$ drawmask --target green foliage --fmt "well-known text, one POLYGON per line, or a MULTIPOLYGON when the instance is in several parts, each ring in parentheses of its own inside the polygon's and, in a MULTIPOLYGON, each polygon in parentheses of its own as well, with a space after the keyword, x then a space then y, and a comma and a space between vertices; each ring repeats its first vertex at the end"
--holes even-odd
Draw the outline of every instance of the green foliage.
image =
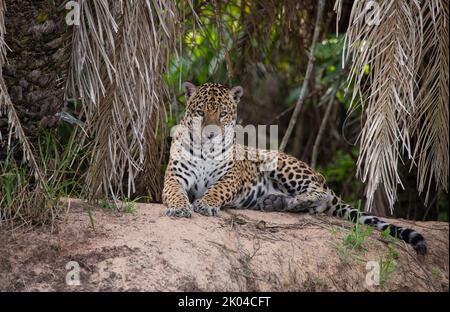
MULTIPOLYGON (((366 263, 366 259, 358 255, 357 251, 366 251, 364 245, 368 238, 372 233, 374 229, 371 227, 364 226, 359 224, 359 216, 354 226, 344 237, 343 241, 335 243, 333 244, 339 257, 343 264, 348 265, 351 269, 351 259, 355 259, 361 262, 366 263)), ((388 252, 385 257, 380 256, 378 261, 379 265, 380 273, 379 279, 380 285, 384 285, 389 279, 393 273, 397 271, 398 267, 399 253, 394 244, 390 243, 388 245, 388 252)), ((381 232, 380 235, 385 238, 389 238, 393 242, 398 239, 392 238, 389 234, 389 229, 381 232)), ((338 230, 336 227, 331 227, 331 235, 336 238, 338 230)), ((358 213, 359 211, 359 205, 358 206, 358 213)))
POLYGON ((128 199, 125 201, 124 212, 127 213, 136 214, 137 212, 137 210, 136 203, 142 199, 143 199, 147 198, 142 196, 140 197, 138 197, 132 200, 128 199))
MULTIPOLYGON (((315 80, 318 87, 329 87, 340 73, 342 65, 341 61, 342 57, 341 58, 343 43, 343 36, 332 36, 329 38, 324 40, 317 44, 314 52, 315 60, 316 75, 315 80)), ((297 82, 297 86, 290 91, 286 101, 287 106, 294 105, 300 95, 301 87, 297 82)), ((341 85, 337 93, 337 99, 342 103, 349 103, 349 98, 344 89, 347 86, 345 81, 342 81, 341 85)), ((297 77, 298 79, 298 73, 296 73, 296 67, 283 64, 278 69, 287 73, 288 76, 297 77)))
POLYGON ((57 136, 49 131, 44 131, 44 135, 39 138, 39 152, 40 156, 43 161, 44 169, 47 173, 49 177, 47 181, 48 191, 57 198, 63 196, 80 196, 84 191, 84 189, 80 182, 78 174, 82 161, 81 147, 77 141, 76 143, 75 131, 72 132, 67 144, 63 145, 60 142, 57 136))
POLYGON ((393 273, 398 270, 398 265, 397 261, 399 258, 399 254, 395 247, 393 245, 389 244, 388 246, 389 250, 387 255, 385 259, 382 258, 384 257, 380 257, 379 263, 380 267, 380 285, 382 285, 386 283, 389 279, 392 274, 393 273))
POLYGON ((41 14, 40 14, 36 17, 36 21, 39 23, 43 23, 47 21, 48 19, 48 15, 44 13, 41 14))
POLYGON ((126 213, 136 214, 137 212, 136 206, 134 202, 126 202, 124 210, 125 214, 126 213))
POLYGON ((349 151, 341 150, 337 150, 332 159, 326 166, 320 165, 316 168, 326 179, 328 184, 338 192, 339 190, 341 186, 345 186, 345 190, 344 195, 341 188, 340 192, 342 194, 347 202, 356 202, 360 200, 360 194, 364 185, 355 177, 356 171, 356 161, 358 153, 358 148, 353 148, 349 151))
POLYGON ((390 239, 393 237, 391 236, 390 235, 390 227, 387 227, 386 229, 380 232, 380 236, 385 239, 390 239))
POLYGON ((79 143, 76 139, 77 131, 72 131, 67 138, 60 139, 58 131, 41 130, 37 137, 37 152, 40 162, 44 180, 36 180, 40 177, 35 176, 34 172, 29 163, 20 163, 17 159, 20 154, 16 146, 9 150, 5 159, 0 162, 1 173, 0 180, 0 200, 1 219, 12 219, 16 218, 31 219, 37 223, 46 223, 49 214, 53 217, 57 215, 57 211, 61 210, 60 199, 64 197, 83 197, 85 190, 80 178, 80 169, 84 162, 84 157, 79 143))
POLYGON ((350 232, 344 239, 344 245, 348 246, 349 248, 357 250, 362 249, 364 244, 366 240, 373 232, 373 228, 360 225, 359 223, 356 223, 352 230, 350 232))
POLYGON ((122 201, 120 205, 118 205, 113 201, 106 198, 102 198, 98 203, 99 207, 108 211, 120 210, 124 212, 125 213, 136 214, 137 210, 136 203, 142 199, 147 198, 145 197, 137 197, 133 199, 125 198, 123 202, 122 201))
POLYGON ((344 241, 344 245, 354 250, 358 250, 362 249, 365 242, 368 237, 373 233, 373 229, 372 227, 368 227, 360 224, 359 220, 360 216, 360 209, 361 203, 359 202, 357 210, 358 210, 357 216, 357 220, 351 220, 355 223, 352 229, 349 233, 349 234, 345 236, 344 241))
POLYGON ((448 194, 443 191, 439 191, 437 205, 438 216, 437 220, 439 221, 448 222, 449 220, 449 208, 448 210, 449 205, 449 201, 448 194))
POLYGON ((362 248, 352 248, 351 244, 353 243, 353 239, 349 239, 352 235, 353 228, 349 233, 346 229, 333 226, 330 231, 333 238, 333 242, 332 244, 338 255, 342 263, 350 267, 351 269, 351 260, 354 259, 364 262, 364 259, 359 255, 361 251, 366 251, 362 248), (343 240, 337 239, 337 235, 338 231, 346 233, 343 240))
POLYGON ((432 269, 430 270, 434 278, 441 278, 442 276, 441 270, 438 267, 434 266, 430 268, 432 269))
POLYGON ((117 207, 113 202, 108 200, 109 199, 101 199, 99 203, 99 206, 103 209, 111 211, 117 209, 117 207))
POLYGON ((0 208, 3 209, 14 206, 18 197, 18 193, 22 190, 27 188, 28 184, 27 174, 28 172, 25 166, 17 166, 17 164, 13 157, 16 147, 12 147, 9 151, 4 161, 0 161, 0 196, 0 208))
POLYGON ((342 66, 341 60, 342 56, 343 40, 342 36, 337 37, 333 36, 330 39, 326 39, 319 43, 316 47, 315 53, 317 72, 318 77, 316 78, 318 83, 322 85, 328 86, 339 73, 342 66))
POLYGON ((338 150, 335 155, 331 163, 326 167, 319 167, 318 170, 326 177, 327 181, 331 182, 331 183, 335 182, 339 182, 343 181, 350 176, 351 176, 355 169, 356 165, 354 159, 357 155, 357 149, 355 148, 348 153, 342 150, 338 150))
MULTIPOLYGON (((175 86, 177 90, 182 82, 188 80, 197 85, 208 81, 225 82, 227 78, 227 71, 225 57, 225 52, 223 45, 220 41, 218 30, 213 17, 212 11, 205 9, 204 14, 200 17, 202 24, 202 32, 191 25, 191 29, 184 38, 184 43, 187 48, 183 55, 173 56, 166 79, 169 86, 175 86)), ((222 22, 224 23, 224 40, 234 64, 238 58, 235 52, 234 54, 232 48, 233 42, 231 37, 227 30, 230 29, 237 31, 237 25, 235 20, 224 18, 222 22)), ((240 12, 227 6, 225 6, 235 12, 232 14, 237 14, 240 12)))

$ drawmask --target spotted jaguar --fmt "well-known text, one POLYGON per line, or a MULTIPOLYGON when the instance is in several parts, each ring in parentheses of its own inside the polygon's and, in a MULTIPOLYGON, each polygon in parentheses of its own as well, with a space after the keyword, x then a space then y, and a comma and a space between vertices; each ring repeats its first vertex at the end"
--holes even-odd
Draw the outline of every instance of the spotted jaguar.
POLYGON ((427 251, 427 245, 423 236, 414 230, 390 224, 369 213, 361 211, 343 202, 327 185, 324 177, 303 162, 290 155, 274 150, 260 149, 237 143, 233 131, 237 122, 237 106, 243 94, 243 88, 239 86, 229 88, 217 83, 206 83, 198 87, 186 81, 183 85, 186 101, 185 114, 173 134, 169 161, 166 171, 162 199, 167 208, 166 215, 172 217, 192 217, 194 212, 207 216, 218 216, 222 208, 256 209, 263 211, 325 213, 332 216, 375 227, 381 231, 387 230, 389 234, 411 244, 418 254, 424 255, 427 251))

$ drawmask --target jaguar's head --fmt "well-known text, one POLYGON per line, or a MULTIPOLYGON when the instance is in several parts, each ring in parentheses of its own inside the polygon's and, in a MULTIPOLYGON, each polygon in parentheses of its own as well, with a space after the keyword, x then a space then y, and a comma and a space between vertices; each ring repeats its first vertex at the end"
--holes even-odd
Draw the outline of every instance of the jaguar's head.
POLYGON ((186 98, 186 109, 184 121, 190 125, 197 124, 201 133, 202 142, 209 141, 214 142, 215 139, 222 137, 227 133, 227 129, 233 129, 236 124, 237 114, 237 105, 243 93, 243 88, 240 86, 236 86, 230 89, 220 84, 214 83, 206 83, 198 87, 191 83, 185 82, 183 86, 186 98))

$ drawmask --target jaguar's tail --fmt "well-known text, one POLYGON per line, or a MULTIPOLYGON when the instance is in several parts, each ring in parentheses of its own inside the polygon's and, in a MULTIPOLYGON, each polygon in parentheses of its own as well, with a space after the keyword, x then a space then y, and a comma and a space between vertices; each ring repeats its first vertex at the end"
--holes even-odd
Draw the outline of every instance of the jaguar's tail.
POLYGON ((389 234, 394 237, 398 238, 412 245, 418 254, 423 255, 427 254, 427 245, 423 236, 415 230, 390 224, 367 212, 361 212, 357 209, 347 204, 341 202, 339 198, 335 194, 329 212, 332 216, 350 220, 354 223, 358 221, 362 224, 374 226, 380 231, 384 231, 389 227, 389 234))

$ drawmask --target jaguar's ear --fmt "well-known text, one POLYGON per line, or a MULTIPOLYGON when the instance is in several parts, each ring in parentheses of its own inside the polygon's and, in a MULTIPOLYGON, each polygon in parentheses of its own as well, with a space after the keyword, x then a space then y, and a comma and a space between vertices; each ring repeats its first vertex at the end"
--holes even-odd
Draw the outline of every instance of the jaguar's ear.
POLYGON ((182 86, 183 86, 184 92, 186 97, 186 101, 190 99, 196 92, 197 91, 197 87, 193 84, 189 82, 184 82, 182 86))
POLYGON ((230 94, 232 98, 233 98, 236 103, 238 103, 243 94, 243 88, 240 86, 235 86, 230 90, 230 94))

